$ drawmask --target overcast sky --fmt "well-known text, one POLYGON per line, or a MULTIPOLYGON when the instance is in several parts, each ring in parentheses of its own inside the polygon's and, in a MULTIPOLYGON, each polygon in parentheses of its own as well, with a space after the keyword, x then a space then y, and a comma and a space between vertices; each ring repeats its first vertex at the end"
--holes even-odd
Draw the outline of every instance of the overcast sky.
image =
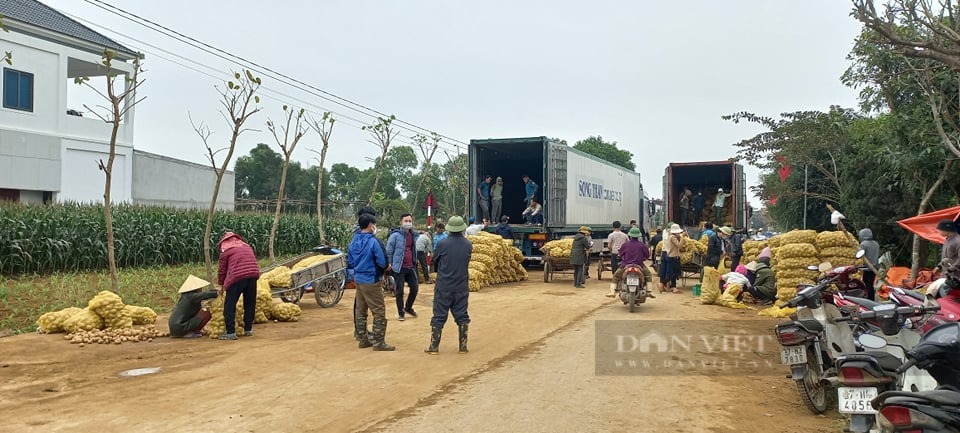
MULTIPOLYGON (((372 1, 368 0, 318 1, 106 1, 113 5, 333 93, 458 140, 546 135, 573 141, 597 134, 633 152, 649 196, 660 197, 662 172, 668 163, 726 159, 734 155, 733 143, 760 132, 755 126, 725 123, 720 116, 743 110, 769 115, 791 111, 856 105, 856 91, 843 86, 838 80, 848 63, 845 58, 861 26, 850 15, 850 3, 836 0, 775 1, 753 0, 667 2, 646 0, 634 1, 372 1)), ((81 0, 41 0, 146 55, 143 94, 148 98, 136 108, 136 148, 203 163, 203 146, 189 124, 187 113, 211 126, 215 140, 226 144, 230 130, 217 113, 219 96, 213 86, 238 65, 215 58, 81 0), (218 78, 190 70, 166 59, 172 59, 218 78), (189 59, 179 59, 150 45, 189 59)), ((263 113, 251 120, 262 131, 243 135, 237 151, 243 155, 259 142, 273 143, 264 126, 268 117, 279 118, 282 103, 300 106, 293 98, 309 101, 308 111, 320 111, 314 105, 368 122, 371 118, 264 77, 263 113)), ((344 119, 334 131, 327 162, 366 166, 377 151, 354 121, 344 119)), ((295 159, 314 166, 313 153, 298 149, 295 159)), ((300 145, 319 149, 319 137, 309 134, 300 145)), ((756 184, 759 171, 748 167, 748 184, 756 184)))

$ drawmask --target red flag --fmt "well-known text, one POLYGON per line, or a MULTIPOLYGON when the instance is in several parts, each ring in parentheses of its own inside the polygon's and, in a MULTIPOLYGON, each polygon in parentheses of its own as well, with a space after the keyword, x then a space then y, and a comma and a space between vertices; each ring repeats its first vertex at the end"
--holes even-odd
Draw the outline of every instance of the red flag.
POLYGON ((771 206, 773 206, 777 204, 778 198, 776 197, 774 197, 768 200, 771 206))
POLYGON ((775 160, 781 164, 780 168, 778 170, 781 183, 785 182, 785 181, 789 176, 791 172, 791 166, 787 162, 786 158, 778 154, 775 156, 775 160))

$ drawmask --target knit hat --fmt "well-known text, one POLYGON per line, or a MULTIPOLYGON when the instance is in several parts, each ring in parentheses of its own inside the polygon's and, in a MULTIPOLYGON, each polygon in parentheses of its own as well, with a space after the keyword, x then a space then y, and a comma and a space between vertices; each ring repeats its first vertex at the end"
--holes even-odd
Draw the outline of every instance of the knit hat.
POLYGON ((641 232, 638 227, 634 227, 628 232, 628 236, 631 238, 640 238, 641 236, 641 232))
POLYGON ((769 247, 765 247, 762 251, 758 257, 759 258, 771 258, 771 251, 769 247))

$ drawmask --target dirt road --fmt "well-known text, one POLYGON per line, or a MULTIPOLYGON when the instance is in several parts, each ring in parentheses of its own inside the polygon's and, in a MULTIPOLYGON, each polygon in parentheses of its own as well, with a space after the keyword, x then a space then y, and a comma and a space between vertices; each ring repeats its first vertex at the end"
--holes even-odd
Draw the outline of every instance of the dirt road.
POLYGON ((432 286, 423 286, 417 304, 421 317, 399 322, 389 313, 388 340, 399 348, 390 354, 357 349, 351 334, 351 292, 333 309, 322 309, 305 301, 301 322, 256 325, 256 336, 235 341, 160 339, 150 343, 79 347, 66 343, 60 335, 26 335, 0 339, 0 414, 0 431, 33 432, 84 431, 117 432, 202 432, 495 431, 608 432, 631 431, 735 432, 828 432, 842 429, 835 415, 817 418, 803 408, 791 382, 780 376, 688 375, 597 376, 595 362, 595 324, 599 320, 682 320, 695 319, 740 320, 750 332, 769 333, 773 322, 757 318, 755 313, 701 305, 689 293, 657 295, 631 316, 623 305, 604 297, 607 281, 588 280, 587 289, 574 290, 570 279, 560 278, 546 285, 535 271, 528 282, 486 289, 471 295, 470 354, 457 355, 455 326, 449 321, 439 356, 426 355, 432 286), (121 370, 160 366, 157 374, 134 377, 119 377, 121 370))

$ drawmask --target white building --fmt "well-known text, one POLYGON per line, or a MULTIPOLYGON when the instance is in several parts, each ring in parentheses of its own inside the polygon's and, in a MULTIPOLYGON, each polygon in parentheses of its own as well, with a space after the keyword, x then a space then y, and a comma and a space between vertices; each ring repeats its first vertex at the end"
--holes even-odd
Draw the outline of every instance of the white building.
MULTIPOLYGON (((107 48, 117 54, 112 66, 115 71, 131 75, 136 52, 77 22, 36 0, 1 0, 0 9, 7 32, 0 32, 0 52, 12 52, 12 65, 1 61, 0 102, 0 199, 27 202, 69 201, 94 202, 103 200, 104 176, 98 167, 98 161, 107 162, 112 124, 106 123, 91 113, 82 114, 83 107, 67 99, 76 77, 90 77, 90 83, 98 88, 107 88, 101 56, 107 48)), ((207 207, 213 190, 214 172, 208 167, 134 150, 134 106, 126 114, 119 129, 113 170, 112 201, 187 207, 207 207)), ((228 172, 223 179, 218 208, 234 209, 234 174, 228 172)))

